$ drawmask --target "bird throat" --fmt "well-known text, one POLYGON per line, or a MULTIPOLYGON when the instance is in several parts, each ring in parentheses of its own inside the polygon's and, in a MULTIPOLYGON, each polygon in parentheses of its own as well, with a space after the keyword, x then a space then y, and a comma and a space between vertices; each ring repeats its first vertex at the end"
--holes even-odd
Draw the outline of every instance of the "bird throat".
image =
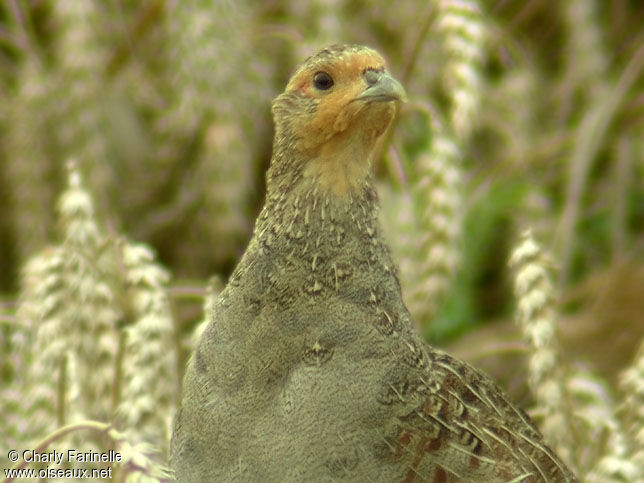
POLYGON ((342 197, 356 193, 370 174, 373 157, 391 121, 394 110, 393 106, 383 105, 369 106, 353 103, 345 107, 334 121, 332 130, 320 139, 300 140, 298 144, 306 158, 303 168, 304 178, 313 178, 319 185, 321 189, 333 195, 342 197), (362 109, 350 109, 354 105, 362 109))
POLYGON ((323 147, 319 156, 308 162, 303 172, 305 178, 313 178, 319 185, 321 189, 335 196, 344 197, 358 189, 362 185, 369 174, 371 167, 371 161, 360 153, 351 148, 342 150, 328 144, 323 147))

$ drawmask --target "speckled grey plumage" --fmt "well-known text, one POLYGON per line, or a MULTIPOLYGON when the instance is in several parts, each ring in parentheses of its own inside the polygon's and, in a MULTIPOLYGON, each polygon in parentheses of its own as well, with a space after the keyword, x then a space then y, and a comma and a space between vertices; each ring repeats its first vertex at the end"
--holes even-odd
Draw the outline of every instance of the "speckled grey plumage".
POLYGON ((303 163, 291 149, 296 142, 286 122, 280 120, 283 111, 316 110, 303 99, 282 94, 274 104, 277 130, 265 205, 258 218, 250 244, 215 305, 214 312, 187 369, 182 406, 176 417, 172 446, 172 463, 178 481, 523 481, 574 482, 574 477, 547 446, 525 414, 514 407, 490 379, 470 366, 426 345, 416 332, 402 298, 395 267, 379 225, 377 196, 369 175, 349 195, 340 198, 320 188, 314 177, 303 177, 303 163))

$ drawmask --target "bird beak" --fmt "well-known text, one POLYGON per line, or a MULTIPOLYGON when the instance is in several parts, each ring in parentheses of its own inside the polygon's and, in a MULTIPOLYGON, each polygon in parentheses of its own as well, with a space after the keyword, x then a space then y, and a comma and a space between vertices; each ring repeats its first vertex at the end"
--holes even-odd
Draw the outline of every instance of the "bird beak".
POLYGON ((365 91, 355 98, 355 100, 362 100, 368 102, 381 102, 396 101, 407 102, 408 98, 404 88, 400 83, 387 72, 379 72, 378 78, 365 91))

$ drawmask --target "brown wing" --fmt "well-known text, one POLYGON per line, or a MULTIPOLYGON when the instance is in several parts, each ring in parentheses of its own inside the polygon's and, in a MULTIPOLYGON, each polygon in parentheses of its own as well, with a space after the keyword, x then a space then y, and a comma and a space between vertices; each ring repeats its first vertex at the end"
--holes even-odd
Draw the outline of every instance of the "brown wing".
POLYGON ((540 434, 524 412, 512 405, 504 396, 492 380, 472 367, 444 353, 425 346, 413 340, 406 345, 422 375, 415 370, 409 371, 409 376, 390 384, 383 392, 381 402, 391 405, 397 416, 381 448, 383 456, 404 468, 403 481, 468 481, 571 482, 576 479, 544 442, 540 434))

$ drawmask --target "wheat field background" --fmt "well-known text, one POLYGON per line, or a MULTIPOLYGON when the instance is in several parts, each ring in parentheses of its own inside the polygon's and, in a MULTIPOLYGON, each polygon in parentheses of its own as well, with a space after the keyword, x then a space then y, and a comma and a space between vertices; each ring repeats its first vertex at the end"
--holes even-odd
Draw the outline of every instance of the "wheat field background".
POLYGON ((265 2, 210 0, 6 0, 0 3, 0 468, 41 466, 8 460, 8 450, 118 451, 123 460, 111 465, 116 481, 164 481, 171 420, 178 401, 183 369, 213 300, 245 248, 261 205, 272 140, 271 103, 299 62, 319 48, 336 42, 367 44, 382 52, 410 95, 376 164, 384 228, 399 264, 406 302, 427 340, 488 371, 533 418, 551 444, 584 481, 611 482, 644 481, 644 40, 643 2, 584 0, 401 0, 396 2, 359 0, 270 0, 265 2))

